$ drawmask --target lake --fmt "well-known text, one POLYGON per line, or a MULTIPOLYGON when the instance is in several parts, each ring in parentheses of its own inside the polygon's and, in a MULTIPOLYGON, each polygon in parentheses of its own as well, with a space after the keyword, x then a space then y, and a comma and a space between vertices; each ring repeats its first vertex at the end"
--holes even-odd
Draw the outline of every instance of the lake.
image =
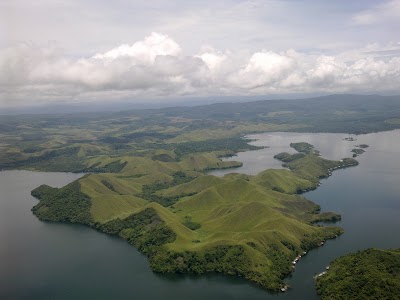
MULTIPOLYGON (((344 228, 345 233, 337 239, 329 241, 322 247, 311 251, 300 260, 292 277, 285 280, 293 287, 286 293, 272 294, 240 278, 217 275, 196 276, 176 275, 159 275, 151 272, 146 258, 123 240, 100 233, 84 226, 67 224, 41 222, 29 211, 38 201, 30 195, 30 191, 41 184, 59 187, 79 178, 82 174, 11 171, 0 172, 0 299, 4 298, 101 299, 188 299, 318 299, 314 287, 313 275, 324 270, 330 261, 341 255, 370 247, 391 248, 400 247, 400 170, 400 130, 356 136, 357 141, 345 141, 346 134, 269 133, 248 136, 256 141, 251 143, 270 147, 262 150, 243 152, 230 159, 243 161, 243 166, 233 171, 242 173, 255 174, 267 168, 282 168, 281 163, 272 157, 281 151, 294 152, 288 145, 292 142, 304 141, 314 144, 324 158, 337 159, 352 156, 350 151, 355 145, 364 143, 371 146, 358 159, 360 166, 336 171, 316 190, 304 194, 307 198, 321 205, 323 211, 334 211, 342 214, 342 221, 336 224, 344 228)), ((221 176, 234 170, 214 170, 212 174, 221 176)))

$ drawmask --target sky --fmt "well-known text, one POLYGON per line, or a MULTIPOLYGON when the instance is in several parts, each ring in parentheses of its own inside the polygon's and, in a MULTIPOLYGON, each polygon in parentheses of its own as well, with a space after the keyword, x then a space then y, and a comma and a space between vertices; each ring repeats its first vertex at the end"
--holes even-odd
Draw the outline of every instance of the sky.
POLYGON ((155 99, 166 101, 182 97, 258 96, 266 95, 353 93, 400 93, 400 0, 335 0, 252 0, 193 1, 77 0, 0 0, 0 107, 25 106, 52 103, 89 103, 99 101, 151 101, 155 99))

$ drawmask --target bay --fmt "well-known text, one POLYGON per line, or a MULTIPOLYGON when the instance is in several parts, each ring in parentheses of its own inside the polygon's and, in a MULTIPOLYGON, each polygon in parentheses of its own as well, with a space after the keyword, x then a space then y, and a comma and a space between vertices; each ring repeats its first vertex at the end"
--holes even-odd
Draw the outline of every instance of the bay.
POLYGON ((321 205, 323 211, 334 211, 342 214, 342 221, 336 224, 344 228, 345 233, 337 239, 329 241, 322 247, 311 251, 300 260, 293 275, 285 281, 292 287, 287 293, 271 294, 241 278, 218 275, 193 276, 181 275, 160 275, 152 272, 145 257, 123 240, 103 234, 85 226, 68 224, 40 222, 29 210, 39 201, 30 195, 30 191, 41 184, 61 187, 78 178, 83 174, 33 172, 25 171, 0 171, 0 299, 12 299, 86 299, 90 298, 103 299, 247 299, 319 299, 315 292, 313 276, 324 270, 331 260, 345 254, 370 247, 389 248, 400 247, 400 161, 400 130, 394 131, 352 136, 357 141, 346 141, 347 134, 272 133, 251 135, 255 145, 270 146, 262 150, 243 152, 228 160, 241 160, 244 166, 233 170, 215 170, 209 173, 219 176, 232 172, 255 174, 267 168, 282 168, 281 163, 272 156, 282 151, 295 152, 288 146, 292 142, 308 142, 314 145, 324 158, 337 159, 351 156, 351 149, 358 144, 369 144, 367 151, 356 159, 361 163, 357 167, 334 171, 332 176, 325 180, 317 190, 306 193, 305 197, 321 205))

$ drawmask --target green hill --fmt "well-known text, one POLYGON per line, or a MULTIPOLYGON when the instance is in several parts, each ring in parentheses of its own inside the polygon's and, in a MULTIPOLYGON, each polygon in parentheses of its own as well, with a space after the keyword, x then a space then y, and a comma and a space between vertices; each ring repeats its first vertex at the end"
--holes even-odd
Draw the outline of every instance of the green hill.
POLYGON ((278 170, 270 169, 262 172, 255 176, 254 181, 260 185, 273 190, 288 194, 300 193, 300 192, 314 188, 315 188, 315 182, 297 176, 292 172, 288 170, 278 170))
POLYGON ((41 200, 32 210, 42 220, 80 222, 110 234, 119 235, 147 255, 153 270, 159 272, 174 272, 193 273, 216 272, 240 275, 269 289, 278 290, 284 286, 282 279, 293 271, 292 262, 298 255, 321 244, 326 239, 333 238, 342 233, 341 228, 312 225, 318 221, 341 216, 331 213, 319 213, 319 206, 296 194, 316 187, 319 179, 336 168, 354 165, 356 161, 329 161, 318 156, 314 150, 307 154, 295 157, 287 164, 291 170, 266 170, 255 176, 232 174, 221 177, 206 175, 198 171, 225 166, 213 153, 190 154, 174 161, 172 156, 165 152, 137 157, 99 157, 90 159, 87 165, 102 169, 109 165, 123 166, 117 173, 90 174, 60 189, 42 186, 32 191, 32 195, 41 200))

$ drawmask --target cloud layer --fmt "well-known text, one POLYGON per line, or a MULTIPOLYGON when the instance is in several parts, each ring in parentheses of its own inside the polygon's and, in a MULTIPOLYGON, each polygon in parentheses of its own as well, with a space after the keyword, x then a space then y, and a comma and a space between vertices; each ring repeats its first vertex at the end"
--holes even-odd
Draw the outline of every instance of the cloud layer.
POLYGON ((364 10, 354 15, 352 19, 355 24, 362 25, 368 25, 380 23, 385 22, 392 22, 392 24, 396 24, 400 17, 400 0, 392 0, 387 2, 376 5, 370 9, 364 10))
POLYGON ((3 105, 16 105, 29 101, 33 103, 55 101, 89 101, 93 99, 138 99, 186 95, 197 96, 228 95, 254 95, 288 93, 343 92, 354 92, 399 91, 400 75, 400 56, 399 45, 395 43, 386 46, 370 45, 363 49, 349 51, 332 56, 306 53, 291 49, 279 52, 266 49, 262 49, 253 53, 246 53, 239 51, 220 51, 210 47, 204 47, 196 55, 185 55, 181 46, 169 36, 158 33, 153 33, 147 37, 130 45, 124 44, 103 53, 97 53, 90 57, 80 58, 70 58, 54 47, 39 47, 29 44, 22 44, 0 50, 0 100, 3 105), (379 55, 389 50, 392 55, 379 55))

